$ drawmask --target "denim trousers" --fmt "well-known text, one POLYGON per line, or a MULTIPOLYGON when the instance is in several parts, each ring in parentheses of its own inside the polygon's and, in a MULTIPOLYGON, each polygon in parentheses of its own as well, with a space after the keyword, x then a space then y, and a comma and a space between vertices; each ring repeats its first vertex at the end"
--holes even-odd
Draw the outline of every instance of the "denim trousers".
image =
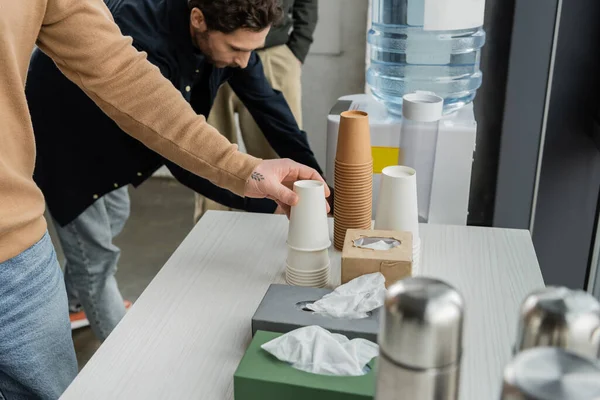
POLYGON ((122 230, 129 216, 130 204, 127 186, 104 195, 89 207, 72 222, 62 228, 55 220, 54 223, 66 260, 64 275, 70 309, 82 306, 90 323, 92 330, 98 339, 104 341, 126 313, 122 296, 119 290, 115 276, 121 249, 113 244, 113 240, 122 230))
POLYGON ((19 255, 0 264, 0 400, 49 399, 57 399, 75 377, 78 371, 76 358, 71 335, 67 299, 63 277, 50 236, 47 232, 40 241, 19 255))

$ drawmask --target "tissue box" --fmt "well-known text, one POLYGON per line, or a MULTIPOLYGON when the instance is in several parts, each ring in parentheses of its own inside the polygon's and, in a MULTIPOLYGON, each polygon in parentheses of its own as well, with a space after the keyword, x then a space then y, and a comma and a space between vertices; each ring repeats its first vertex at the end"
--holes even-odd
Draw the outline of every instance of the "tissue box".
POLYGON ((314 314, 310 311, 303 311, 304 304, 318 300, 332 291, 328 289, 324 289, 272 284, 267 291, 252 319, 252 332, 254 336, 257 330, 284 333, 306 326, 318 325, 333 333, 342 334, 350 339, 361 338, 377 343, 377 337, 379 330, 380 309, 373 310, 368 318, 360 319, 342 319, 323 316, 314 314))
POLYGON ((261 345, 280 336, 280 333, 257 331, 234 375, 234 400, 241 400, 352 400, 370 400, 374 399, 376 378, 375 369, 376 358, 369 363, 371 371, 365 375, 356 377, 346 377, 319 375, 309 373, 295 369, 290 365, 280 361, 272 355, 261 349, 261 345))
POLYGON ((412 234, 408 232, 373 230, 360 230, 350 229, 347 231, 342 254, 342 265, 341 282, 346 283, 362 275, 378 272, 380 272, 386 277, 386 287, 399 280, 412 276, 412 234), (386 250, 377 250, 362 248, 355 246, 354 241, 362 237, 367 238, 389 238, 394 239, 400 242, 399 246, 386 250))

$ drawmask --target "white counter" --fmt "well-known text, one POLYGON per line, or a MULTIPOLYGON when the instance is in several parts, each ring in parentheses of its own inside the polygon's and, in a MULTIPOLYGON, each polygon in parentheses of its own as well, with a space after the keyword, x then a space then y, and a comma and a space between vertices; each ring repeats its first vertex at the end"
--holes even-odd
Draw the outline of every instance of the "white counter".
MULTIPOLYGON (((250 320, 271 282, 284 284, 287 226, 286 217, 260 214, 209 212, 197 225, 173 255, 125 317, 61 398, 79 400, 106 399, 186 399, 233 400, 233 374, 251 339, 250 320)), ((520 303, 530 291, 543 286, 543 281, 528 231, 469 227, 421 225, 422 249, 421 274, 445 280, 459 289, 466 300, 465 350, 461 376, 460 400, 479 400, 496 398, 499 394, 503 367, 510 357, 520 303)), ((331 249, 333 284, 339 284, 340 253, 331 249)))

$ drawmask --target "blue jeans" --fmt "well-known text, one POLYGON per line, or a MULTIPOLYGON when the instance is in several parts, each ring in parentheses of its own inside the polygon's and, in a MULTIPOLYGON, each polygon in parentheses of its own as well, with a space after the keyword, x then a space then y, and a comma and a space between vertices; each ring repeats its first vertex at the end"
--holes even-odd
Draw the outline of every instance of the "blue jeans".
POLYGON ((104 341, 126 313, 122 296, 119 290, 115 276, 121 249, 113 244, 113 240, 122 230, 129 216, 130 204, 127 187, 123 187, 107 194, 95 202, 73 221, 62 228, 55 220, 56 230, 66 259, 65 270, 65 281, 70 308, 81 304, 90 323, 91 328, 98 339, 104 341))
POLYGON ((57 399, 75 377, 78 371, 76 358, 72 342, 66 293, 63 278, 50 237, 47 232, 40 241, 19 255, 7 261, 0 263, 0 399, 12 400, 33 399, 57 399))

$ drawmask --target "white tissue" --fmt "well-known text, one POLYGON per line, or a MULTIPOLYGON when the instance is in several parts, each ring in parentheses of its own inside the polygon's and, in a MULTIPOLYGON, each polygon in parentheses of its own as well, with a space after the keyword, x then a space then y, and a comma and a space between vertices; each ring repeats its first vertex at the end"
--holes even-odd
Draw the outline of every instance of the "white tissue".
POLYGON ((401 244, 398 240, 390 238, 363 237, 358 239, 354 240, 354 246, 365 249, 378 250, 388 250, 392 249, 401 245, 401 244))
POLYGON ((268 352, 280 360, 291 364, 293 368, 316 374, 343 376, 358 376, 366 374, 365 367, 372 359, 378 355, 379 349, 378 345, 364 339, 356 339, 350 340, 341 334, 334 334, 318 326, 309 326, 294 330, 262 345, 262 349, 268 352))
POLYGON ((368 317, 368 312, 382 306, 384 302, 385 292, 385 278, 380 272, 361 276, 345 284, 340 286, 334 291, 326 295, 319 300, 311 304, 305 306, 316 313, 337 318, 356 319, 360 319, 368 317))

